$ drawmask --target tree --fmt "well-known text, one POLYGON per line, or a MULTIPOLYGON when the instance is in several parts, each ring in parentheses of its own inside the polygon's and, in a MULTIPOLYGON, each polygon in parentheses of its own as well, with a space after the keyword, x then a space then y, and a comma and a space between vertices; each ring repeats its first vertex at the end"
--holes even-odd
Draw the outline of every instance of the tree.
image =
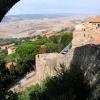
POLYGON ((0 98, 2 98, 0 100, 14 100, 18 100, 18 94, 11 91, 7 92, 9 91, 4 91, 0 94, 0 98))
POLYGON ((17 57, 18 60, 22 62, 30 61, 31 60, 35 60, 35 55, 38 54, 40 46, 34 44, 30 42, 28 43, 27 41, 26 43, 22 43, 17 49, 16 51, 17 57))
POLYGON ((17 63, 16 68, 15 68, 18 73, 20 74, 24 74, 29 71, 33 69, 34 69, 33 66, 35 63, 35 57, 39 52, 39 50, 40 46, 33 44, 35 43, 29 42, 24 42, 26 43, 22 43, 17 49, 16 52, 17 58, 16 56, 17 60, 17 63))

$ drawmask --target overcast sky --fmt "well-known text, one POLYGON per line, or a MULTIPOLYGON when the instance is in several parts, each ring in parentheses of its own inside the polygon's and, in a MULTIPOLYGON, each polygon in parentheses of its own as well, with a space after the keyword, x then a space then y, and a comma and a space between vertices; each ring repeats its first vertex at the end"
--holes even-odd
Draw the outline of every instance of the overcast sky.
POLYGON ((93 14, 91 13, 98 15, 96 14, 100 15, 100 0, 22 0, 16 4, 9 12, 7 15, 11 15, 24 14, 38 14, 53 13, 80 13, 93 14))

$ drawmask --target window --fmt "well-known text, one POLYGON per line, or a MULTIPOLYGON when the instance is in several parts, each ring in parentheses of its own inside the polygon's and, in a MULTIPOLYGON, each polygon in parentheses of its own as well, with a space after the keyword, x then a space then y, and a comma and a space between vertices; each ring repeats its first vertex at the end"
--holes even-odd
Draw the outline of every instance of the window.
POLYGON ((100 27, 100 23, 99 22, 98 27, 100 27))

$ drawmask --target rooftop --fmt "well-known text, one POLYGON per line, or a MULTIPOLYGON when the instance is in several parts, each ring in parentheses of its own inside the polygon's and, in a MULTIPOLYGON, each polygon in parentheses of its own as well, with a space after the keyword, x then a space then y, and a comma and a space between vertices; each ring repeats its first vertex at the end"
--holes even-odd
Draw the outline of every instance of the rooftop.
POLYGON ((89 21, 89 23, 100 23, 100 16, 96 16, 98 17, 91 18, 89 21))

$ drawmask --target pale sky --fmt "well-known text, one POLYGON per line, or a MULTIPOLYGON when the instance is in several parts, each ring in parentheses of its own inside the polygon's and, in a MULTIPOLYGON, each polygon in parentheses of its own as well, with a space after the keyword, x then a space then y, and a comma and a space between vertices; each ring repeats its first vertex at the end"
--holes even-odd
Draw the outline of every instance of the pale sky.
POLYGON ((16 4, 8 13, 7 15, 11 15, 24 14, 47 14, 45 13, 49 14, 54 13, 52 14, 57 13, 79 13, 83 14, 81 13, 85 14, 83 13, 88 14, 94 14, 98 15, 96 14, 100 15, 100 0, 22 0, 16 4))

